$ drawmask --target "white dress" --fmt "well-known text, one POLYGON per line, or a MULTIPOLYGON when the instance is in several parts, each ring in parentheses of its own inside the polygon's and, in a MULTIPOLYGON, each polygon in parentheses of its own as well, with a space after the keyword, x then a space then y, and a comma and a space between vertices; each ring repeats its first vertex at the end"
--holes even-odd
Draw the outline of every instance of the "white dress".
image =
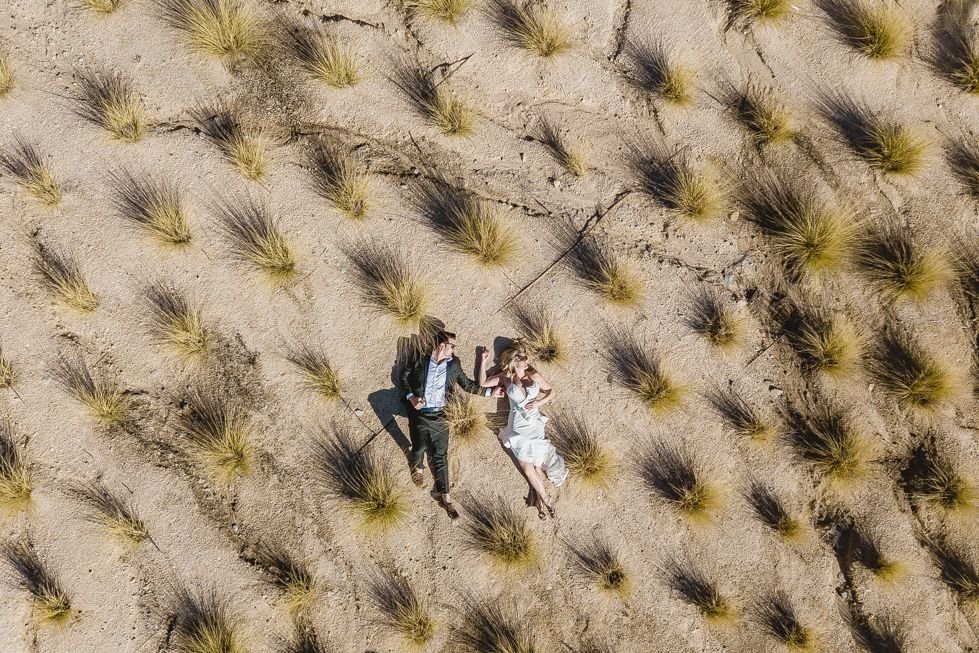
POLYGON ((509 418, 506 427, 499 433, 499 437, 505 447, 509 448, 519 461, 536 465, 542 468, 551 482, 556 486, 560 486, 569 475, 563 459, 558 453, 552 443, 545 437, 545 426, 548 418, 540 413, 536 407, 526 411, 523 406, 538 396, 541 387, 535 382, 525 390, 520 384, 512 383, 508 386, 506 391, 510 404, 509 418))

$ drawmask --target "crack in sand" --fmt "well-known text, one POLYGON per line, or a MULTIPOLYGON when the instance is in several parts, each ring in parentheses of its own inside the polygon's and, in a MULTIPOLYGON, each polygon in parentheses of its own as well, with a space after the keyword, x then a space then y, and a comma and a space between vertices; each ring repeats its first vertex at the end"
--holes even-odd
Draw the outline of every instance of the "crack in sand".
POLYGON ((614 62, 621 54, 624 48, 626 41, 626 34, 628 29, 632 8, 632 0, 625 0, 621 13, 621 17, 618 22, 619 23, 615 30, 613 51, 609 59, 614 62))

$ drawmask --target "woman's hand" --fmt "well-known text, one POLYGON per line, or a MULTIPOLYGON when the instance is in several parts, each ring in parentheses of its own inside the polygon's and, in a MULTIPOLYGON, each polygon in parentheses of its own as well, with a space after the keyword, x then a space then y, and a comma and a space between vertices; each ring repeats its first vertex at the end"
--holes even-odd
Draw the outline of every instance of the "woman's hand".
POLYGON ((530 401, 529 401, 523 406, 524 410, 528 411, 532 410, 537 407, 538 403, 537 400, 532 400, 530 401))
POLYGON ((485 368, 492 357, 492 353, 489 349, 485 347, 481 347, 481 365, 485 368))

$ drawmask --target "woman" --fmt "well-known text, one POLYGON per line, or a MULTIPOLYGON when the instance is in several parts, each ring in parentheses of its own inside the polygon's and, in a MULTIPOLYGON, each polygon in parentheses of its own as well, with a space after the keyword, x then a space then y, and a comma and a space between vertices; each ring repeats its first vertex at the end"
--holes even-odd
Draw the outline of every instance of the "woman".
POLYGON ((502 385, 510 402, 509 420, 506 427, 500 432, 499 437, 505 447, 512 451, 532 488, 530 502, 538 508, 539 519, 544 520, 549 515, 555 517, 555 511, 544 484, 544 477, 548 478, 555 486, 560 486, 568 476, 568 471, 562 458, 545 435, 544 429, 548 418, 539 412, 539 408, 553 400, 555 393, 553 388, 541 374, 531 366, 527 349, 521 341, 517 340, 503 351, 500 358, 501 371, 487 378, 486 371, 491 353, 485 349, 483 353, 483 363, 480 367, 479 378, 480 386, 490 388, 502 385))

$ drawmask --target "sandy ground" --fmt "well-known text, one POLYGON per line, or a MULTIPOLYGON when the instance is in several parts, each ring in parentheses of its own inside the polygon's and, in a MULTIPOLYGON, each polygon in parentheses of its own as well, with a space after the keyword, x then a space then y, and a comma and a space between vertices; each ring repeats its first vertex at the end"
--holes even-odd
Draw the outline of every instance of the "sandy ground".
MULTIPOLYGON (((856 595, 863 613, 905 626, 911 651, 974 651, 976 615, 958 604, 916 539, 920 526, 895 482, 896 459, 922 426, 903 417, 862 375, 831 387, 872 437, 879 461, 857 489, 831 496, 784 446, 744 443, 715 417, 699 394, 713 382, 734 384, 769 414, 801 378, 789 349, 772 341, 759 304, 744 293, 775 286, 764 239, 735 212, 707 225, 686 224, 635 191, 613 200, 633 188, 624 164, 625 147, 637 137, 686 148, 697 161, 712 161, 736 179, 766 164, 822 180, 869 217, 901 216, 928 241, 975 235, 975 204, 959 192, 937 146, 943 135, 966 133, 979 117, 975 102, 940 80, 915 56, 887 64, 868 63, 840 44, 817 9, 802 1, 785 27, 727 32, 724 4, 702 0, 549 2, 573 27, 575 47, 547 63, 505 44, 481 11, 469 11, 456 29, 410 19, 391 1, 255 3, 265 14, 328 16, 325 27, 352 45, 364 72, 361 84, 339 92, 313 83, 286 63, 275 74, 230 69, 196 54, 156 16, 150 1, 130 0, 106 18, 63 1, 7 0, 0 15, 0 42, 10 55, 18 85, 0 104, 0 146, 19 133, 37 144, 67 188, 60 207, 44 210, 4 178, 0 269, 0 338, 21 379, 1 400, 37 470, 33 508, 0 521, 3 540, 29 533, 74 600, 78 618, 65 628, 36 628, 25 593, 8 584, 0 588, 0 652, 123 652, 165 650, 163 613, 176 585, 213 586, 230 597, 249 651, 273 651, 292 626, 266 576, 239 556, 246 545, 273 539, 311 564, 325 589, 312 612, 314 626, 335 651, 401 651, 402 642, 377 626, 364 581, 378 564, 401 571, 430 603, 441 628, 427 650, 447 652, 461 597, 512 596, 541 651, 577 650, 587 636, 604 637, 618 651, 775 651, 780 647, 746 616, 726 627, 712 627, 665 586, 658 571, 668 556, 684 553, 715 570, 745 616, 764 591, 780 585, 819 632, 824 651, 857 650, 838 607, 856 595), (581 225, 594 213, 605 215, 595 231, 641 272, 646 293, 635 308, 615 309, 585 290, 561 264, 546 272, 521 297, 546 305, 567 336, 568 360, 542 369, 559 392, 553 409, 577 407, 598 427, 619 468, 606 490, 571 483, 558 493, 559 520, 539 523, 522 503, 526 485, 488 430, 478 443, 452 449, 454 493, 494 497, 525 510, 541 551, 539 564, 521 573, 502 573, 465 544, 463 531, 410 483, 397 440, 381 427, 399 408, 389 381, 399 329, 363 304, 351 279, 343 247, 366 238, 402 247, 432 291, 436 314, 459 334, 460 356, 471 374, 476 346, 515 334, 505 307, 515 293, 547 269, 556 256, 549 225, 563 217, 581 225), (174 398, 200 370, 175 363, 146 333, 141 287, 155 277, 172 280, 204 303, 206 319, 223 341, 211 370, 248 396, 262 456, 253 473, 225 490, 175 455, 174 398), (345 423, 395 467, 410 505, 410 518, 393 532, 369 535, 317 484, 308 443, 333 421, 345 423), (407 203, 407 185, 421 168, 435 169, 491 201, 519 231, 521 255, 498 271, 483 270, 439 240, 407 203), (840 505, 882 536, 883 548, 910 570, 902 580, 882 584, 857 563, 846 580, 824 530, 809 526, 800 543, 782 544, 753 517, 740 491, 749 476, 763 479, 811 515, 827 504, 840 505), (877 178, 839 142, 811 106, 820 89, 850 89, 935 142, 928 168, 910 182, 877 178), (232 261, 208 210, 215 197, 244 193, 268 201, 298 254, 300 279, 278 289, 232 261), (728 492, 714 523, 693 528, 643 489, 632 466, 640 445, 654 438, 688 442, 728 492), (124 224, 110 207, 106 172, 124 165, 167 174, 187 192, 195 244, 184 251, 165 250, 124 224), (288 135, 292 125, 315 126, 358 151, 372 173, 373 210, 365 222, 352 223, 314 194, 300 165, 304 139, 288 135), (472 138, 443 137, 414 113, 387 76, 391 62, 409 53, 432 65, 468 57, 451 81, 482 113, 472 138), (601 343, 608 326, 621 326, 650 343, 690 391, 681 410, 656 417, 609 380, 601 343), (137 144, 117 143, 73 114, 73 67, 104 66, 133 78, 156 126, 137 144), (796 146, 759 153, 714 99, 725 85, 752 79, 771 84, 785 95, 825 167, 820 171, 796 146), (240 100, 273 141, 271 173, 261 185, 243 181, 189 125, 189 109, 217 98, 240 100), (138 433, 106 433, 62 390, 50 374, 58 354, 77 350, 125 387, 139 415, 138 433), (619 43, 661 38, 699 71, 696 104, 684 111, 655 104, 627 84, 619 43), (132 496, 156 543, 126 553, 86 520, 64 489, 71 480, 97 478, 132 496), (37 228, 46 240, 71 245, 102 304, 84 318, 56 304, 31 273, 29 235, 37 228), (750 330, 742 348, 722 357, 682 323, 691 293, 703 283, 729 290, 750 330), (618 542, 634 583, 625 598, 604 597, 577 574, 566 547, 595 532, 618 542), (283 351, 300 337, 321 343, 343 375, 343 402, 323 403, 301 388, 283 351), (589 173, 575 180, 525 134, 543 113, 590 150, 589 173)), ((953 363, 967 370, 970 339, 947 292, 925 304, 900 306, 898 316, 953 363)), ((853 274, 817 289, 828 304, 850 310, 873 334, 879 302, 871 287, 853 274)), ((970 398, 948 408, 932 424, 960 453, 963 466, 976 469, 975 404, 970 398)), ((918 54, 935 4, 911 0, 901 5, 919 28, 918 54)), ((952 528, 955 541, 972 545, 975 525, 967 520, 952 528)))

